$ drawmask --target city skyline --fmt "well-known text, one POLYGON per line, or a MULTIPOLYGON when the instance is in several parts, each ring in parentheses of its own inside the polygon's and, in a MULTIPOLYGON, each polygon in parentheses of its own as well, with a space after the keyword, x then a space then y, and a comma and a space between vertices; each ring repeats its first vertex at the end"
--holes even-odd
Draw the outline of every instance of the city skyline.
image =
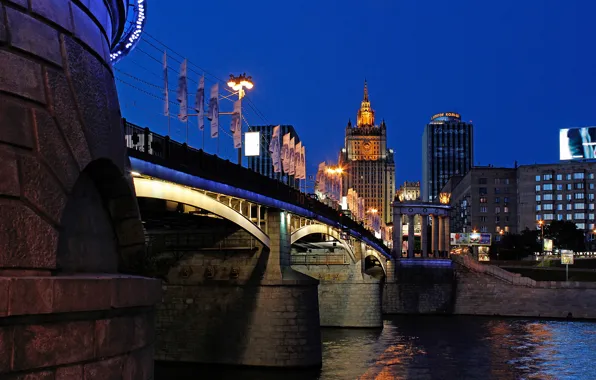
MULTIPOLYGON (((359 2, 345 1, 340 8, 333 3, 316 4, 312 2, 280 6, 267 0, 245 7, 243 3, 232 1, 228 3, 186 3, 184 13, 164 3, 152 3, 143 39, 149 42, 152 35, 221 79, 229 74, 246 72, 253 77, 256 86, 247 95, 265 116, 267 123, 247 111, 246 118, 254 125, 293 124, 309 148, 308 173, 314 175, 318 162, 334 160, 343 143, 343 129, 361 95, 362 81, 367 79, 376 111, 385 118, 388 126, 388 144, 396 150, 397 183, 421 178, 420 146, 403 141, 420 141, 424 126, 433 114, 450 110, 460 113, 476 126, 476 164, 512 165, 515 160, 522 164, 558 161, 558 128, 592 125, 596 122, 593 106, 596 102, 596 71, 590 66, 596 53, 584 47, 591 45, 590 15, 596 13, 596 4, 532 4, 504 1, 497 8, 471 1, 443 2, 433 1, 426 5, 392 4, 363 8, 359 2), (232 8, 243 8, 246 22, 239 37, 238 28, 224 28, 223 16, 232 8), (365 52, 376 59, 353 59, 365 52), (204 35, 198 48, 194 41, 204 35), (519 139, 508 138, 514 132, 519 139), (446 22, 428 23, 434 19, 446 22)), ((145 125, 158 132, 166 132, 166 121, 148 112, 163 109, 160 102, 117 81, 124 116, 139 125, 145 125)), ((141 48, 160 58, 161 52, 142 43, 129 57, 117 65, 116 69, 139 76, 144 80, 160 85, 161 65, 142 53, 141 48)), ((190 142, 200 147, 198 131, 191 129, 190 142)), ((117 70, 117 77, 124 78, 117 70)))

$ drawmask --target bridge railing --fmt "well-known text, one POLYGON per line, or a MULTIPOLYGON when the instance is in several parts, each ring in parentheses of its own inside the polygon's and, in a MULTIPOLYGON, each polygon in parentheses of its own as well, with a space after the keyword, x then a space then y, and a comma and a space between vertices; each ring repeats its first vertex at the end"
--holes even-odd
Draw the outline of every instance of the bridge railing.
POLYGON ((294 265, 346 265, 350 263, 347 256, 343 254, 328 254, 306 255, 296 255, 291 255, 291 264, 294 265))
POLYGON ((380 247, 385 247, 382 241, 376 238, 373 233, 365 228, 363 224, 355 221, 332 208, 283 183, 214 155, 206 153, 201 149, 190 148, 187 144, 174 141, 167 136, 163 136, 124 120, 124 129, 127 148, 130 156, 203 178, 243 189, 285 202, 300 206, 337 223, 343 227, 357 232, 370 241, 375 243, 380 247))

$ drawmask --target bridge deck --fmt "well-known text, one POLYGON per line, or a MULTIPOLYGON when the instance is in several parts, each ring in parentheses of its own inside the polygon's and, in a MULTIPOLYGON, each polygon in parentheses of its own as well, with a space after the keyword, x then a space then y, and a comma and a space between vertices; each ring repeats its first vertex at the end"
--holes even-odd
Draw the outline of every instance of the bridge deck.
POLYGON ((193 148, 172 140, 167 136, 162 136, 149 130, 124 121, 126 142, 129 156, 133 158, 197 177, 229 186, 230 192, 234 189, 241 189, 299 207, 301 209, 308 210, 310 215, 302 215, 308 218, 313 214, 323 217, 327 223, 348 231, 354 236, 360 238, 386 255, 390 256, 390 250, 370 231, 361 224, 347 217, 330 207, 287 185, 214 155, 207 154, 202 150, 193 148))

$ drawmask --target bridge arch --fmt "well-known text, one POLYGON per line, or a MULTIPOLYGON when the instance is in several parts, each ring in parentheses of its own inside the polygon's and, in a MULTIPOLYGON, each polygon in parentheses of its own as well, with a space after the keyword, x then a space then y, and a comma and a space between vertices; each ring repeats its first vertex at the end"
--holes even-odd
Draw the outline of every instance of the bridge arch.
POLYGON ((336 229, 330 226, 321 224, 311 224, 300 228, 293 232, 291 236, 291 244, 293 244, 302 238, 309 235, 314 234, 324 234, 332 237, 339 241, 340 243, 346 250, 350 256, 353 262, 356 262, 356 259, 353 248, 348 242, 344 240, 336 229))
POLYGON ((204 194, 183 186, 171 183, 144 178, 135 177, 134 182, 137 197, 153 198, 177 202, 200 208, 210 212, 234 223, 248 232, 268 248, 270 247, 270 240, 267 234, 266 234, 243 215, 231 208, 204 194))
POLYGON ((363 254, 364 266, 364 271, 366 272, 371 267, 369 266, 374 260, 378 261, 382 270, 383 274, 383 276, 387 276, 387 271, 385 258, 377 252, 373 250, 368 250, 364 256, 363 254))

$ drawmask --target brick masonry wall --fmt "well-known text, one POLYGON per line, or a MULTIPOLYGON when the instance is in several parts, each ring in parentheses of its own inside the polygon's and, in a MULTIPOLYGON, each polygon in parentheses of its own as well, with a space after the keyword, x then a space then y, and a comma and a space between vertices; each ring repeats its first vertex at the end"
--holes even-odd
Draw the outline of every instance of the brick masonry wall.
POLYGON ((382 327, 381 298, 381 281, 362 273, 362 262, 346 265, 331 265, 327 266, 317 265, 292 265, 293 269, 320 281, 318 289, 320 321, 322 327, 369 327, 373 328, 382 327))
POLYGON ((37 0, 1 0, 0 6, 0 378, 29 379, 152 379, 153 333, 153 305, 160 299, 159 281, 117 274, 129 270, 144 248, 144 238, 126 156, 118 99, 109 56, 109 45, 112 39, 112 21, 107 3, 101 1, 37 0))

